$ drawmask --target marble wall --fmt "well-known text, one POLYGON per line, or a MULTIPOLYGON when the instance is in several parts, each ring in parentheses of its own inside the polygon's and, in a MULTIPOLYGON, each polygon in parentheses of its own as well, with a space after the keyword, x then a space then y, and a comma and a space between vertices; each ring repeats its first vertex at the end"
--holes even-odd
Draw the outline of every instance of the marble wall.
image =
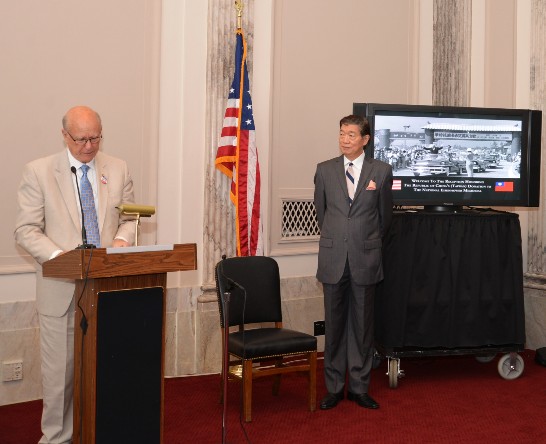
MULTIPOLYGON (((173 377, 198 374, 219 373, 221 366, 221 341, 219 315, 215 291, 210 288, 172 288, 167 291, 165 377, 173 377)), ((41 398, 39 335, 38 321, 33 301, 0 304, 0 362, 23 359, 23 381, 0 382, 0 405, 22 402, 41 398)), ((314 321, 324 319, 322 288, 313 276, 281 279, 281 285, 283 320, 285 327, 303 331, 313 334, 314 321)), ((546 346, 546 301, 541 290, 532 288, 525 288, 525 305, 527 342, 526 348, 533 349, 546 346)), ((318 336, 319 352, 324 350, 324 336, 318 336)))
MULTIPOLYGON (((219 373, 221 368, 221 343, 220 322, 216 291, 212 288, 204 288, 188 297, 188 293, 184 290, 177 295, 170 294, 170 302, 168 308, 166 331, 167 329, 166 376, 177 376, 191 374, 219 373)), ((314 321, 324 319, 322 288, 314 277, 302 277, 281 279, 281 287, 283 318, 283 325, 288 328, 313 334, 314 321)), ((319 336, 319 351, 323 350, 324 338, 319 336)))
POLYGON ((542 288, 537 288, 538 286, 530 281, 530 279, 527 275, 526 282, 526 287, 524 288, 525 300, 526 343, 526 347, 533 350, 542 347, 546 347, 546 290, 542 285, 542 288))
MULTIPOLYGON (((546 347, 546 255, 544 246, 546 242, 546 195, 544 186, 546 150, 546 120, 543 115, 542 126, 541 163, 541 204, 537 211, 529 211, 527 271, 524 276, 524 285, 526 292, 526 300, 525 309, 526 313, 527 339, 533 348, 546 347)), ((546 2, 542 0, 532 0, 531 5, 530 74, 530 95, 531 109, 542 110, 543 114, 546 107, 546 47, 544 43, 546 39, 546 2)))
MULTIPOLYGON (((171 377, 199 374, 219 373, 221 368, 221 339, 218 307, 214 288, 172 288, 167 290, 167 299, 165 333, 165 377, 171 377)), ((41 398, 39 335, 38 319, 34 301, 0 303, 0 362, 15 360, 23 360, 23 379, 18 381, 0 382, 0 405, 4 405, 32 400, 41 398)), ((281 279, 283 322, 285 327, 313 334, 313 321, 324 319, 321 286, 314 277, 281 279)), ((324 338, 319 336, 319 351, 323 350, 324 338)))
MULTIPOLYGON (((35 307, 35 301, 19 301, 0 304, 0 363, 12 361, 23 361, 23 380, 0 382, 0 405, 3 405, 37 399, 42 397, 40 362, 39 329, 38 316, 35 307)), ((2 367, 0 373, 4 373, 2 367)))

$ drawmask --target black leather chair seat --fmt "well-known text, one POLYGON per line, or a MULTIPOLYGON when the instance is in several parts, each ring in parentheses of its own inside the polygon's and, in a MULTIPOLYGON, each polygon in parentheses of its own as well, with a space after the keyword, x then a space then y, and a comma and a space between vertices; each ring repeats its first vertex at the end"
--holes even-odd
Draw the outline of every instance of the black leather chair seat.
POLYGON ((244 354, 244 359, 255 359, 301 353, 315 351, 317 348, 317 337, 308 334, 287 329, 269 328, 254 329, 230 333, 229 338, 229 347, 230 353, 242 359, 244 354))

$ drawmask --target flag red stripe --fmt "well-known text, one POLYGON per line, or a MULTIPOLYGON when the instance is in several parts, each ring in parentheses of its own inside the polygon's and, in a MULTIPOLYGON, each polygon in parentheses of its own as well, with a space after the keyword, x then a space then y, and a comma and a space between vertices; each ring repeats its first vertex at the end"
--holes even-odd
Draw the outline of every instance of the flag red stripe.
POLYGON ((225 113, 225 117, 233 117, 237 118, 239 114, 239 109, 234 107, 232 108, 227 107, 225 113))
POLYGON ((237 135, 237 127, 224 127, 221 134, 221 137, 231 137, 235 138, 237 135))

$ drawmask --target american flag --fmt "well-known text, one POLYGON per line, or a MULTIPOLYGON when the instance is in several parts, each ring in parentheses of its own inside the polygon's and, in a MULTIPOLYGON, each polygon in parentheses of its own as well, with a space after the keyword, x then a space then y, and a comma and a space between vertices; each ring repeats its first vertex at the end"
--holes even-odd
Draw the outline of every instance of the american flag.
POLYGON ((392 185, 392 190, 401 190, 401 180, 397 179, 394 179, 392 185))
POLYGON ((230 198, 235 206, 236 215, 237 256, 246 256, 263 255, 263 248, 260 203, 260 174, 255 135, 255 131, 246 60, 247 48, 243 33, 239 28, 236 35, 235 70, 233 81, 229 93, 220 140, 215 162, 216 168, 231 179, 231 185, 230 198))

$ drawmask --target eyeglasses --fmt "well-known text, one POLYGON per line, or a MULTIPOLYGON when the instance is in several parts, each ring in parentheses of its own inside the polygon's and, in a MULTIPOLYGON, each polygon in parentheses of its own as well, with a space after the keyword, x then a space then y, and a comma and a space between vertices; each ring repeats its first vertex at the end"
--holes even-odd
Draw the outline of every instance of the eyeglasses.
POLYGON ((89 142, 94 145, 99 143, 102 138, 102 134, 96 137, 88 138, 74 139, 74 138, 69 132, 65 130, 66 134, 68 134, 70 137, 77 145, 84 146, 89 142))
POLYGON ((350 141, 354 141, 357 140, 360 136, 360 134, 354 133, 348 133, 340 132, 339 134, 339 138, 342 139, 343 139, 347 136, 350 141))

